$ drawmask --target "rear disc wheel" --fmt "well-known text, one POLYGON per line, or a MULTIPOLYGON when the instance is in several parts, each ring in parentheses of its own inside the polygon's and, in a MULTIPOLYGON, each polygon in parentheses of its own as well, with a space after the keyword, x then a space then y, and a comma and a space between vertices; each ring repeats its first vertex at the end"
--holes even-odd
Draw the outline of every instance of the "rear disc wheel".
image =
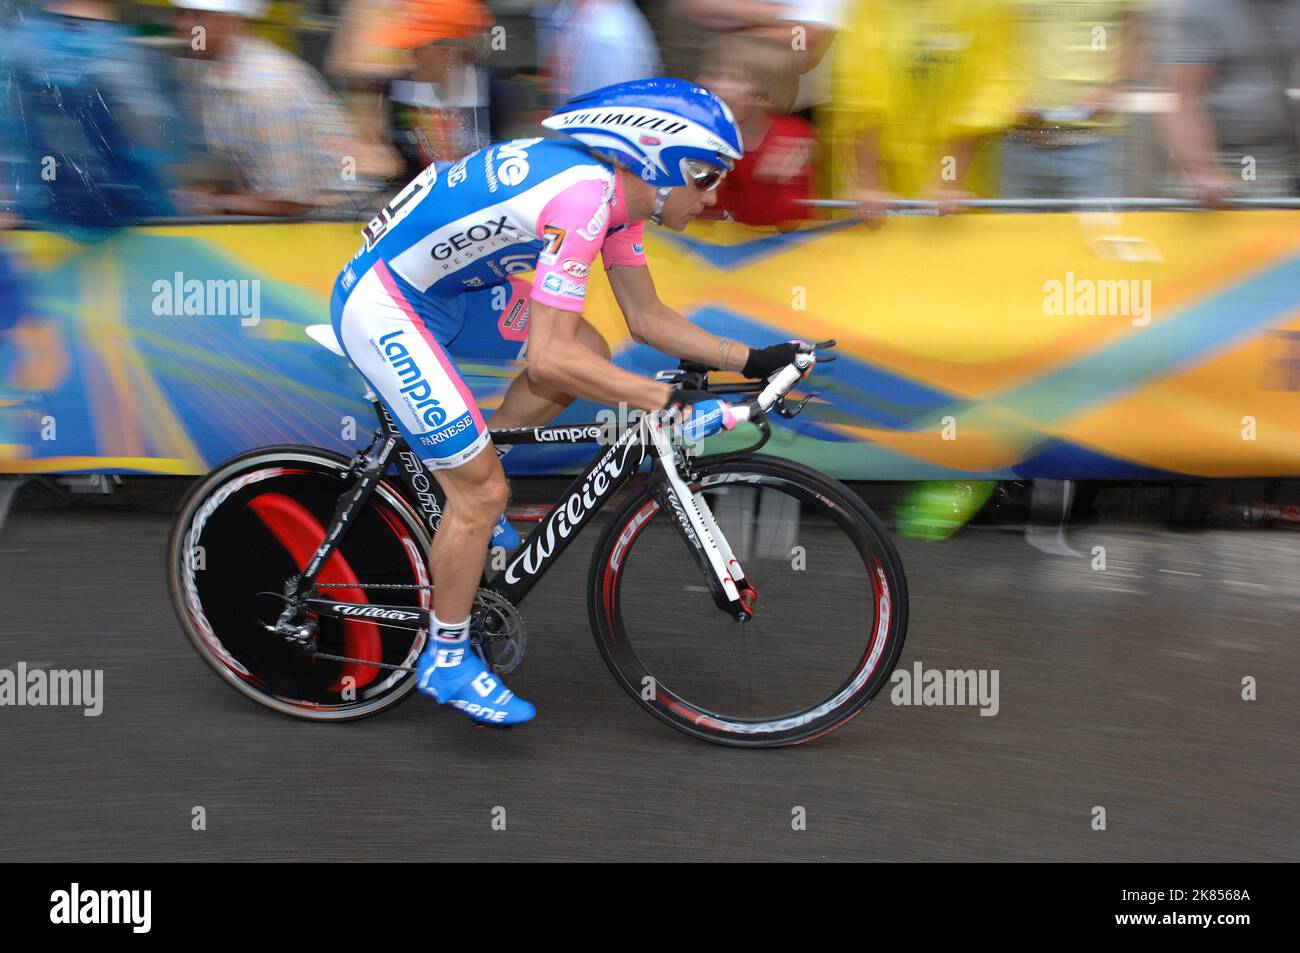
MULTIPOLYGON (((343 721, 375 714, 406 698, 415 686, 413 674, 363 663, 412 666, 421 651, 426 635, 358 618, 302 617, 318 622, 317 651, 359 660, 346 662, 319 658, 263 627, 280 615, 286 583, 301 572, 323 539, 340 495, 350 487, 348 458, 310 447, 269 447, 233 458, 200 481, 183 501, 168 545, 168 577, 172 600, 189 640, 202 658, 233 687, 261 705, 291 716, 318 721, 343 721)), ((382 480, 359 513, 351 515, 339 548, 323 568, 316 582, 337 584, 319 590, 319 596, 350 603, 372 602, 429 609, 431 594, 428 588, 365 590, 356 584, 429 585, 426 562, 430 535, 416 511, 393 486, 382 480)))

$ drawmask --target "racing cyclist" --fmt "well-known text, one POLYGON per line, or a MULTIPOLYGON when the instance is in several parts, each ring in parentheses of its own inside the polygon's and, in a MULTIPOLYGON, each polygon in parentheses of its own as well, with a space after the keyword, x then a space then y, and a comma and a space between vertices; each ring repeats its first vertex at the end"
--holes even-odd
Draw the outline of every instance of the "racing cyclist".
POLYGON ((432 630, 416 666, 418 690, 482 723, 504 725, 532 720, 535 708, 505 688, 469 643, 469 618, 490 540, 507 503, 507 484, 499 456, 489 451, 489 428, 451 357, 517 357, 527 362, 491 420, 495 428, 538 426, 550 421, 576 397, 648 411, 687 409, 689 437, 699 438, 734 424, 726 403, 645 378, 615 366, 603 338, 582 315, 589 275, 598 253, 632 337, 672 356, 765 379, 792 359, 796 344, 753 349, 698 328, 659 300, 642 248, 645 219, 679 231, 717 198, 714 190, 744 150, 730 110, 714 94, 685 80, 658 78, 608 86, 572 99, 542 122, 563 137, 522 139, 493 144, 456 163, 424 169, 364 230, 365 243, 335 281, 331 321, 341 345, 446 494, 446 505, 428 558, 433 591, 432 630), (504 288, 516 295, 485 318, 484 295, 504 288), (530 286, 515 276, 535 269, 530 286))

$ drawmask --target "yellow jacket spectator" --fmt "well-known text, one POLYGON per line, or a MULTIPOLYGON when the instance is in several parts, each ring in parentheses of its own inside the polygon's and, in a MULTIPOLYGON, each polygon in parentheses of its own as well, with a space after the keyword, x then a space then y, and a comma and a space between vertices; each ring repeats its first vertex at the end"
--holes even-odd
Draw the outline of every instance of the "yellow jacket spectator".
POLYGON ((1018 61, 1028 81, 1027 97, 1018 124, 1009 131, 1002 150, 1002 196, 1013 198, 1091 198, 1117 196, 1124 192, 1118 135, 1123 121, 1117 105, 1126 86, 1135 76, 1139 63, 1138 21, 1146 0, 1015 0, 1021 22, 1018 61))
MULTIPOLYGON (((944 211, 955 211, 965 196, 994 194, 996 173, 989 150, 979 146, 1017 121, 1025 98, 1025 83, 1015 64, 1018 23, 1011 0, 856 0, 835 49, 829 129, 831 195, 856 198, 867 224, 875 223, 892 198, 936 198, 944 211)), ((895 513, 901 533, 912 538, 943 539, 965 524, 988 500, 997 484, 990 481, 928 482, 916 486, 895 513)))
POLYGON ((989 156, 976 151, 983 140, 1015 123, 1024 99, 1026 85, 1014 66, 1017 24, 1014 7, 1008 0, 855 0, 835 50, 829 123, 831 195, 841 197, 869 194, 919 198, 964 192, 992 195, 995 170, 988 167, 989 156))
POLYGON ((1029 83, 1026 107, 1039 116, 1064 126, 1089 127, 1116 126, 1121 122, 1115 103, 1124 83, 1136 78, 1140 49, 1136 35, 1138 16, 1150 5, 1148 0, 1014 0, 1021 23, 1018 57, 1029 83))

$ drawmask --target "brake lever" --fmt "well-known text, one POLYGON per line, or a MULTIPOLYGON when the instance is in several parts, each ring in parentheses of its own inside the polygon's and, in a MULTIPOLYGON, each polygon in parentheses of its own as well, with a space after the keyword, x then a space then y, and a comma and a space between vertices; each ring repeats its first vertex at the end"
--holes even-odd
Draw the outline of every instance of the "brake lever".
POLYGON ((829 351, 837 346, 837 342, 834 338, 828 340, 809 345, 805 345, 806 350, 800 349, 804 353, 811 353, 816 352, 815 356, 817 363, 828 363, 836 360, 838 355, 832 354, 822 355, 822 351, 829 351))
POLYGON ((786 398, 781 398, 774 403, 773 407, 781 417, 788 419, 792 419, 801 413, 806 404, 818 396, 816 393, 812 393, 801 400, 791 409, 786 398))

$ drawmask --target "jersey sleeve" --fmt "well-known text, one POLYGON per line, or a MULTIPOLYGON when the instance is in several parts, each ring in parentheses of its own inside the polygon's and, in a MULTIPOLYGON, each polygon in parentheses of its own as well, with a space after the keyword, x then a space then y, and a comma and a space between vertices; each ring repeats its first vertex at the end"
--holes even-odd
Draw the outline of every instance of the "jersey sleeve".
POLYGON ((610 213, 611 183, 593 179, 578 182, 558 194, 543 209, 537 223, 537 231, 542 241, 531 296, 533 300, 561 310, 581 312, 584 306, 590 269, 605 240, 610 213))
POLYGON ((614 265, 629 266, 643 266, 647 264, 644 252, 644 221, 638 221, 607 235, 602 251, 602 258, 606 272, 614 265))

